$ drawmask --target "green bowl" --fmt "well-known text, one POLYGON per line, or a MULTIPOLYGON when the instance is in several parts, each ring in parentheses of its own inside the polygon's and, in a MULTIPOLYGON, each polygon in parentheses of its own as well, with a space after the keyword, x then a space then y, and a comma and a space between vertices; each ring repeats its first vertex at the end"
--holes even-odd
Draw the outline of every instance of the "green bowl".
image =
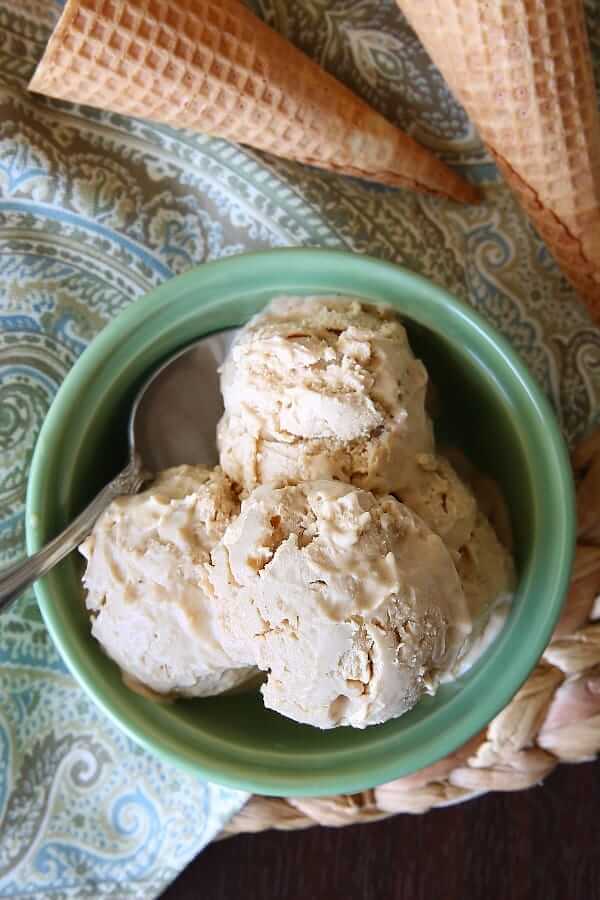
POLYGON ((210 780, 268 795, 321 795, 365 789, 422 768, 456 749, 489 722, 507 703, 527 677, 549 640, 567 587, 574 543, 574 509, 572 481, 567 454, 549 405, 509 345, 472 310, 430 282, 399 267, 362 256, 324 250, 288 249, 240 256, 209 264, 171 280, 128 308, 96 338, 67 376, 44 423, 34 454, 27 498, 27 542, 31 554, 56 535, 123 464, 126 452, 126 422, 135 388, 160 360, 193 339, 243 322, 276 294, 342 293, 393 304, 405 319, 413 347, 423 359, 442 395, 443 413, 438 433, 460 445, 475 462, 499 480, 508 502, 516 538, 519 585, 507 627, 477 664, 458 681, 421 700, 413 711, 399 719, 361 731, 346 728, 324 731, 295 723, 265 709, 258 693, 160 705, 126 689, 116 668, 91 637, 80 580, 81 566, 76 552, 36 584, 36 593, 47 627, 72 674, 109 717, 145 748, 210 780))

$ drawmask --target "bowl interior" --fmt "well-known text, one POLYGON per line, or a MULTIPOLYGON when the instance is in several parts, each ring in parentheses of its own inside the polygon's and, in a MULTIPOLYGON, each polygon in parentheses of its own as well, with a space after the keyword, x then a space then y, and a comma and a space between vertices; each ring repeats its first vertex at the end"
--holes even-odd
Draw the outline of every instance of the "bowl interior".
POLYGON ((436 433, 462 447, 473 461, 499 481, 509 506, 518 552, 519 586, 507 628, 475 667, 458 681, 445 686, 402 718, 361 731, 345 728, 324 732, 292 722, 265 709, 257 692, 166 705, 156 704, 125 689, 116 668, 90 636, 80 580, 82 566, 75 553, 36 586, 39 602, 49 628, 71 670, 106 712, 144 746, 211 779, 263 793, 312 794, 357 790, 420 768, 456 748, 487 723, 519 687, 543 649, 557 616, 568 577, 573 541, 572 495, 568 463, 551 411, 506 344, 470 311, 430 283, 399 268, 362 257, 327 251, 273 251, 208 265, 169 282, 127 310, 98 337, 67 378, 49 414, 36 449, 28 499, 28 543, 31 552, 55 534, 124 464, 126 452, 126 422, 137 385, 159 361, 186 343, 212 331, 241 324, 277 293, 345 293, 394 304, 405 318, 413 349, 424 361, 441 394, 441 414, 436 433))

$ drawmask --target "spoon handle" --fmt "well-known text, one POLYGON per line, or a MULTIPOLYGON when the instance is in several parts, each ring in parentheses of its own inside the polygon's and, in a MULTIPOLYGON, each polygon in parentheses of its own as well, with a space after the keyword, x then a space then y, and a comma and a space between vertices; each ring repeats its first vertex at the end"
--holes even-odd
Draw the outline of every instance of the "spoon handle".
POLYGON ((76 547, 88 535, 97 519, 113 499, 120 495, 136 493, 147 478, 138 456, 134 453, 126 468, 104 487, 83 511, 57 536, 36 553, 0 572, 0 613, 6 611, 21 593, 40 577, 46 574, 76 547))

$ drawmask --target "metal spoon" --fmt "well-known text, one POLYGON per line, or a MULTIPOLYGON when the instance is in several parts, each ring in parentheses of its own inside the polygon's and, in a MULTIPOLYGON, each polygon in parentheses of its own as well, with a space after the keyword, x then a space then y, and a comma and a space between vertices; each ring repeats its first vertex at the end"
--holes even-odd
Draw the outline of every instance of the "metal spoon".
POLYGON ((129 463, 62 532, 38 552, 0 572, 0 613, 8 609, 17 597, 36 580, 46 574, 80 544, 91 530, 96 520, 114 498, 124 494, 133 494, 157 472, 168 467, 188 463, 216 464, 217 460, 215 429, 223 410, 219 386, 218 369, 225 357, 238 330, 232 329, 206 337, 177 352, 155 370, 140 389, 133 404, 128 423, 129 463))

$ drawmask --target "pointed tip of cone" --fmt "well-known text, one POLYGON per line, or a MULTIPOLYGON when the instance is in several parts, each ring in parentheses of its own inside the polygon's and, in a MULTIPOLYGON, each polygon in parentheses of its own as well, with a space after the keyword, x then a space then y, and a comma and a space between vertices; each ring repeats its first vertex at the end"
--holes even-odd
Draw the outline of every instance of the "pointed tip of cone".
POLYGON ((467 203, 476 205, 481 203, 483 199, 483 193, 480 187, 465 181, 461 183, 465 186, 460 195, 457 199, 467 203))
MULTIPOLYGON (((404 188, 432 196, 469 204, 479 204, 483 197, 479 187, 470 183, 436 156, 429 148, 421 144, 374 111, 367 107, 363 125, 363 133, 372 134, 371 149, 374 143, 380 148, 385 148, 385 159, 382 163, 380 153, 351 152, 343 154, 343 158, 330 156, 327 160, 313 158, 309 159, 293 156, 300 161, 319 167, 383 184, 390 187, 404 188)), ((354 102, 362 105, 363 101, 353 97, 354 102)))
POLYGON ((397 171, 389 172, 364 172, 344 170, 349 174, 384 184, 391 187, 407 188, 420 193, 465 204, 475 205, 481 203, 483 196, 481 189, 467 181, 439 161, 439 168, 435 178, 414 176, 401 174, 397 171))
POLYGON ((483 194, 481 190, 478 186, 472 184, 453 172, 453 181, 446 186, 446 191, 440 196, 445 196, 452 200, 462 203, 476 205, 482 202, 483 198, 483 194))
POLYGON ((483 194, 479 187, 468 182, 452 170, 439 161, 439 169, 443 174, 442 178, 438 171, 436 179, 422 177, 418 175, 403 174, 402 170, 407 171, 404 165, 399 165, 397 169, 381 171, 363 168, 349 163, 338 166, 330 162, 324 163, 318 160, 307 160, 301 157, 296 158, 291 155, 289 157, 317 168, 326 169, 341 175, 347 175, 367 181, 375 182, 393 188, 407 189, 423 194, 438 198, 466 204, 476 205, 482 202, 483 194))
POLYGON ((431 149, 417 142, 413 137, 406 134, 385 120, 385 129, 393 129, 391 140, 393 152, 385 171, 380 178, 375 172, 372 176, 383 182, 411 188, 417 191, 454 200, 461 203, 476 204, 482 201, 482 194, 480 189, 466 180, 444 162, 434 155, 431 149))
POLYGON ((446 199, 465 204, 476 205, 482 202, 483 196, 480 188, 464 180, 459 176, 452 172, 452 178, 447 180, 443 185, 433 186, 425 182, 413 181, 409 179, 398 179, 398 186, 405 186, 421 193, 425 193, 435 197, 446 199))

